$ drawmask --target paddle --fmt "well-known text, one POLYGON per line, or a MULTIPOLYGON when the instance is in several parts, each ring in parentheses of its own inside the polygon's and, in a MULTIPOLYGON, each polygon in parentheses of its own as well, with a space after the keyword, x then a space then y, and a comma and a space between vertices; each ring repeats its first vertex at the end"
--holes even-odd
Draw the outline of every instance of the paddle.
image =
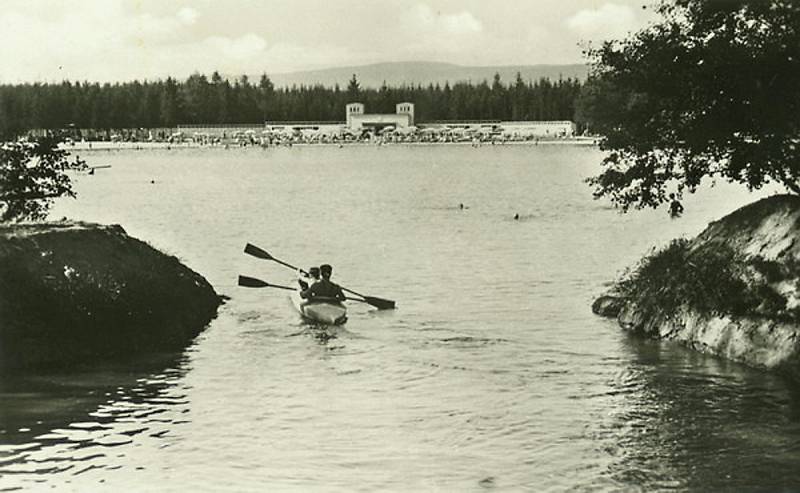
POLYGON ((296 267, 273 257, 267 252, 254 245, 247 243, 243 253, 245 253, 255 257, 267 260, 271 260, 283 265, 294 270, 298 270, 305 275, 309 273, 302 269, 299 269, 296 267))
MULTIPOLYGON (((243 287, 258 288, 268 287, 281 289, 295 291, 296 289, 292 287, 281 285, 272 284, 265 281, 259 279, 241 275, 239 275, 238 280, 238 285, 243 287)), ((368 303, 365 300, 357 298, 347 297, 345 299, 349 301, 356 301, 364 303, 368 303)))
MULTIPOLYGON (((244 252, 255 257, 267 260, 271 260, 294 270, 299 271, 307 276, 309 274, 305 271, 274 257, 264 250, 247 242, 244 252)), ((363 298, 363 301, 379 309, 392 309, 396 306, 395 301, 371 296, 366 296, 350 289, 340 286, 342 290, 363 298)))
POLYGON ((238 280, 238 285, 244 287, 256 288, 269 287, 295 291, 295 288, 290 287, 281 285, 271 284, 259 279, 241 275, 239 275, 238 280))

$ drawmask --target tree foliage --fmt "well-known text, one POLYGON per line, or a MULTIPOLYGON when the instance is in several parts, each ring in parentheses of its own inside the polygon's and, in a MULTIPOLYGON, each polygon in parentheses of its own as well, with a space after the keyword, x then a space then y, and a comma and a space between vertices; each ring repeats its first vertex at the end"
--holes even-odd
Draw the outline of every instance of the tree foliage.
POLYGON ((704 177, 721 178, 757 189, 769 182, 778 182, 794 193, 800 193, 800 21, 800 4, 789 0, 663 0, 657 7, 661 20, 622 41, 611 41, 588 51, 593 67, 578 102, 578 117, 586 120, 591 130, 602 135, 601 148, 608 151, 601 174, 589 180, 596 198, 607 196, 622 209, 652 207, 665 203, 668 192, 694 192, 704 177))
POLYGON ((347 91, 348 96, 352 99, 356 99, 359 97, 361 90, 360 84, 357 79, 356 74, 353 74, 351 79, 349 81, 347 91))
POLYGON ((357 101, 365 103, 368 113, 394 113, 396 103, 407 101, 415 103, 415 115, 419 121, 500 119, 507 120, 572 120, 575 112, 574 104, 582 83, 575 79, 524 81, 520 75, 510 88, 496 76, 490 86, 486 81, 476 84, 461 82, 450 85, 406 85, 371 88, 361 87, 355 75, 346 88, 306 85, 276 88, 267 75, 263 75, 255 85, 245 76, 229 80, 216 72, 209 77, 195 73, 182 82, 169 77, 162 81, 135 81, 118 84, 74 83, 0 85, 0 130, 17 131, 28 129, 61 129, 71 124, 82 129, 172 128, 179 124, 257 124, 266 121, 343 121, 346 103, 357 101))
POLYGON ((85 163, 77 157, 70 161, 68 152, 58 147, 62 140, 59 136, 48 136, 32 140, 20 139, 0 144, 0 222, 45 219, 54 199, 63 196, 75 197, 70 178, 65 171, 87 168, 85 163))

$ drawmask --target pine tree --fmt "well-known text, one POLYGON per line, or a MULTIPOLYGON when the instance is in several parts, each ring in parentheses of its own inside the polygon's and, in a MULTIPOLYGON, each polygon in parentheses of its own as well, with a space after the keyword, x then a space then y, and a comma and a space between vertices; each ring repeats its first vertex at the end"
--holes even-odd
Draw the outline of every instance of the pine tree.
POLYGON ((275 95, 274 85, 265 72, 261 77, 259 83, 259 108, 261 112, 261 116, 262 120, 266 121, 270 119, 274 120, 274 118, 270 117, 270 112, 274 111, 273 107, 275 95))
POLYGON ((360 85, 355 74, 353 74, 349 82, 347 90, 347 94, 351 101, 352 102, 358 101, 361 94, 361 90, 360 85))

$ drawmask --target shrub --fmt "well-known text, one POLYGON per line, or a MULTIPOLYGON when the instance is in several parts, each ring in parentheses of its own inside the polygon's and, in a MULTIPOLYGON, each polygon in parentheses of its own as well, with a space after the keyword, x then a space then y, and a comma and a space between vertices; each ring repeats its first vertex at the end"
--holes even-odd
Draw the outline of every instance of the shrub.
POLYGON ((672 240, 668 246, 643 258, 638 265, 624 274, 617 284, 619 292, 635 303, 647 315, 673 315, 682 306, 687 306, 704 315, 754 315, 766 312, 777 314, 785 308, 786 300, 767 285, 765 275, 753 275, 748 260, 726 245, 715 245, 691 249, 687 239, 672 240))

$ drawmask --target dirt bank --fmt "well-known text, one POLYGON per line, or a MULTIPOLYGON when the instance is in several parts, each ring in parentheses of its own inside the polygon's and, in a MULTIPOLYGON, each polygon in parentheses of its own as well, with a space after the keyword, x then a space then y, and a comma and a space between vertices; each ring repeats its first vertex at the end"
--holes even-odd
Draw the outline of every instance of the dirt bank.
POLYGON ((658 339, 676 341, 694 349, 760 368, 781 371, 800 380, 800 196, 780 195, 756 201, 711 224, 698 236, 682 245, 675 244, 643 261, 634 277, 617 284, 613 292, 603 295, 594 303, 593 310, 599 315, 615 317, 623 328, 658 339), (720 265, 720 259, 731 261, 720 265))

